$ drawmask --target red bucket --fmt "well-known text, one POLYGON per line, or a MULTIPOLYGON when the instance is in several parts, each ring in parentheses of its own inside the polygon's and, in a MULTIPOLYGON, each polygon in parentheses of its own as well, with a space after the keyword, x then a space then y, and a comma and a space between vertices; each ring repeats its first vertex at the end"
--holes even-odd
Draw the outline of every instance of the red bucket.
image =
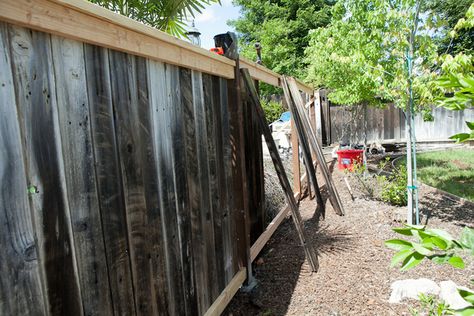
POLYGON ((350 149, 346 150, 339 150, 336 152, 338 156, 338 169, 342 170, 345 169, 353 170, 354 164, 355 162, 361 164, 363 160, 363 150, 353 149, 350 149))

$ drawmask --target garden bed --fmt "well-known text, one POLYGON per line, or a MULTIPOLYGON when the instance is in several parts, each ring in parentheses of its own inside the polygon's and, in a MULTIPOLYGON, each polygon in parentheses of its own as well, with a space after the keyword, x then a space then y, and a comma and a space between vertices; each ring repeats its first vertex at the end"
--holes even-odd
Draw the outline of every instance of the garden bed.
MULTIPOLYGON (((305 200, 301 202, 301 211, 308 237, 319 253, 320 267, 318 273, 311 273, 291 219, 287 219, 279 228, 254 263, 258 286, 250 293, 238 292, 223 315, 409 315, 409 306, 416 306, 416 301, 403 302, 402 304, 388 304, 391 282, 402 279, 426 277, 436 282, 451 280, 462 286, 470 286, 469 280, 474 277, 474 265, 471 259, 466 260, 467 266, 466 270, 458 270, 449 266, 439 266, 427 261, 409 272, 401 272, 396 268, 389 267, 393 252, 384 246, 384 240, 397 237, 390 229, 401 225, 405 218, 406 208, 391 206, 382 202, 363 198, 360 193, 355 192, 355 201, 351 199, 343 179, 344 173, 335 169, 333 176, 346 210, 346 216, 342 217, 335 215, 328 201, 326 219, 320 220, 315 214, 315 200, 305 200)), ((474 226, 474 205, 451 199, 425 185, 420 190, 420 207, 422 224, 444 229, 457 237, 464 225, 474 226)), ((350 185, 355 185, 353 178, 350 185)))

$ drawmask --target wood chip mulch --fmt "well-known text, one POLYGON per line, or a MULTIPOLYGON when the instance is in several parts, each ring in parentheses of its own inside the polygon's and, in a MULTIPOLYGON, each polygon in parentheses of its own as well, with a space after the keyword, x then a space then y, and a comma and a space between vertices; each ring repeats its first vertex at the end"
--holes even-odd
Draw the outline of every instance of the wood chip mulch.
MULTIPOLYGON (((474 263, 472 259, 464 256, 467 267, 462 271, 446 265, 439 266, 427 261, 407 272, 401 272, 396 268, 390 268, 390 260, 394 252, 384 246, 384 240, 400 237, 391 231, 392 227, 402 226, 406 208, 391 206, 380 201, 364 199, 359 193, 353 202, 344 183, 342 171, 334 170, 333 177, 344 205, 347 216, 338 217, 327 200, 326 218, 321 220, 315 211, 315 200, 304 199, 299 206, 305 223, 306 234, 318 253, 320 267, 318 273, 312 273, 306 261, 291 219, 286 219, 279 228, 254 263, 254 273, 259 285, 249 293, 239 291, 222 315, 260 315, 264 316, 277 315, 410 315, 409 306, 416 307, 417 301, 405 301, 401 304, 389 304, 390 286, 395 280, 406 279, 428 278, 436 282, 451 280, 462 286, 472 287, 469 280, 474 279, 474 263)), ((421 187, 420 198, 421 222, 431 227, 441 228, 458 237, 463 226, 474 227, 474 204, 457 201, 450 199, 427 187, 421 187)), ((321 177, 320 183, 325 184, 321 177)))

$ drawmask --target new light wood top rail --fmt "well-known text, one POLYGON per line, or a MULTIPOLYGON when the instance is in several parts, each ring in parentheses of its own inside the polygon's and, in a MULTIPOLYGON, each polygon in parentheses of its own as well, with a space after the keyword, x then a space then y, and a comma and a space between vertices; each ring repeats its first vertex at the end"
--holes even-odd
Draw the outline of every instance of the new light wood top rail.
MULTIPOLYGON (((0 0, 0 20, 76 40, 121 51, 218 76, 229 79, 234 79, 235 62, 229 59, 193 45, 156 29, 121 15, 84 0, 0 0)), ((241 58, 241 66, 249 69, 251 76, 255 79, 276 86, 280 86, 280 75, 262 66, 241 58)), ((305 84, 298 82, 299 89, 309 94, 313 94, 313 89, 305 84)))

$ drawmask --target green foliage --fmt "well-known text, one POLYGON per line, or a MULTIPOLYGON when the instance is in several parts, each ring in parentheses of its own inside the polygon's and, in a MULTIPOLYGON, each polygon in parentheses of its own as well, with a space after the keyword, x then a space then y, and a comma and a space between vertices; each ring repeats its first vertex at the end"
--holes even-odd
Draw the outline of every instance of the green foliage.
POLYGON ((308 45, 309 39, 309 30, 327 25, 330 20, 330 11, 333 1, 311 0, 234 0, 234 4, 241 6, 241 17, 229 23, 234 26, 239 35, 241 55, 252 60, 256 60, 255 42, 260 42, 262 46, 262 59, 265 66, 279 73, 299 77, 306 77, 306 65, 303 59, 305 49, 308 45))
MULTIPOLYGON (((454 56, 447 54, 443 55, 439 59, 441 63, 442 75, 436 82, 439 89, 444 93, 443 97, 437 98, 438 105, 451 110, 462 110, 474 107, 474 59, 472 55, 461 52, 454 56)), ((453 39, 458 38, 463 31, 469 31, 471 35, 470 40, 472 43, 474 36, 474 3, 472 3, 467 12, 465 18, 461 18, 456 24, 450 34, 453 39)), ((474 122, 466 122, 470 132, 466 133, 460 133, 449 138, 457 140, 457 142, 470 141, 474 140, 474 122)), ((474 47, 467 51, 473 53, 474 47)))
POLYGON ((264 110, 267 121, 269 123, 273 122, 279 119, 281 115, 284 111, 282 106, 279 102, 273 101, 272 100, 268 101, 264 99, 260 100, 263 110, 264 110))
POLYGON ((194 13, 200 13, 205 6, 214 3, 220 3, 220 0, 142 0, 88 0, 117 13, 121 14, 143 23, 159 29, 177 37, 185 37, 186 27, 184 20, 190 17, 194 17, 194 13))
POLYGON ((402 239, 392 239, 385 242, 386 246, 398 252, 393 256, 391 264, 392 267, 400 263, 402 272, 408 270, 420 264, 424 259, 428 259, 437 264, 448 264, 459 269, 464 269, 465 265, 463 259, 457 254, 462 250, 474 255, 474 230, 470 228, 465 227, 459 240, 454 239, 450 234, 443 230, 437 229, 428 229, 424 226, 420 225, 406 225, 405 227, 393 228, 394 231, 401 235, 414 237, 416 241, 412 242, 402 239))
POLYGON ((407 171, 405 166, 397 166, 390 176, 380 176, 379 179, 382 188, 381 193, 381 197, 383 201, 389 203, 393 205, 402 206, 407 206, 407 171))
POLYGON ((432 37, 436 24, 436 19, 430 15, 426 15, 422 20, 416 11, 417 0, 395 0, 391 1, 373 0, 349 0, 339 2, 334 6, 331 23, 328 27, 315 29, 311 35, 310 45, 306 51, 307 61, 310 65, 308 80, 316 86, 325 86, 331 90, 329 97, 334 103, 351 105, 365 102, 370 105, 384 107, 387 102, 394 102, 398 107, 405 108, 408 102, 408 85, 411 78, 414 92, 416 110, 420 110, 423 106, 429 104, 433 98, 432 91, 432 82, 436 75, 432 70, 432 63, 436 55, 436 47, 432 37), (413 47, 413 77, 408 79, 406 54, 413 47))
POLYGON ((472 0, 437 0, 432 2, 431 9, 438 15, 443 27, 440 31, 440 36, 438 40, 439 44, 438 52, 441 54, 457 54, 463 52, 466 54, 474 54, 474 30, 464 29, 459 31, 454 38, 449 32, 454 29, 460 19, 463 19, 472 3, 472 0))
MULTIPOLYGON (((413 242, 402 239, 393 239, 385 241, 385 245, 389 248, 398 251, 392 258, 391 267, 401 263, 401 270, 406 271, 420 264, 424 259, 428 259, 437 264, 447 264, 458 269, 465 269, 465 264, 459 253, 464 252, 474 256, 474 229, 465 227, 461 233, 459 240, 454 239, 448 232, 440 229, 428 229, 424 226, 420 225, 405 225, 405 227, 392 228, 394 231, 404 236, 409 236, 417 240, 413 242)), ((470 305, 463 309, 457 310, 450 309, 447 305, 432 298, 419 296, 423 307, 428 310, 428 315, 454 315, 461 316, 474 315, 474 292, 463 289, 458 289, 459 294, 470 305)), ((418 315, 418 311, 412 310, 412 315, 418 315)))
MULTIPOLYGON (((448 305, 446 305, 444 301, 438 299, 433 295, 426 295, 420 292, 419 297, 420 303, 422 310, 422 315, 433 316, 438 316, 449 315, 451 312, 448 305)), ((421 315, 419 311, 415 309, 410 309, 411 315, 415 316, 421 315)))

